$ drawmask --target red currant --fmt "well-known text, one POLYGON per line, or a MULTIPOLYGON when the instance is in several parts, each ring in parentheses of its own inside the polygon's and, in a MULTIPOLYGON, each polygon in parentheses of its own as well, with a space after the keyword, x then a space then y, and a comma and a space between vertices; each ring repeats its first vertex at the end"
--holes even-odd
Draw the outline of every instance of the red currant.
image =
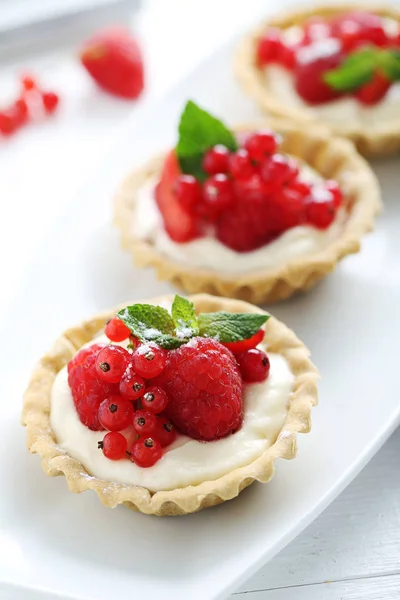
POLYGON ((123 322, 123 321, 116 316, 115 316, 109 320, 106 325, 105 330, 106 335, 111 341, 116 342, 121 342, 127 339, 131 334, 131 332, 127 326, 123 322))
POLYGON ((116 383, 120 381, 128 365, 130 358, 130 354, 122 347, 111 344, 102 349, 97 356, 96 361, 96 372, 99 379, 112 383, 116 383))
POLYGON ((333 202, 335 209, 338 209, 341 205, 343 201, 343 193, 340 187, 336 181, 331 180, 327 180, 324 184, 325 189, 329 191, 332 195, 333 199, 333 202))
POLYGON ((33 89, 37 88, 37 84, 33 76, 29 75, 30 74, 26 74, 22 76, 21 77, 21 82, 24 90, 29 91, 33 90, 33 89))
POLYGON ((334 22, 333 29, 334 33, 338 36, 342 43, 344 50, 348 51, 360 46, 361 43, 367 43, 382 47, 386 45, 388 40, 382 21, 380 17, 371 13, 360 11, 347 14, 339 18, 334 22))
POLYGON ((203 159, 203 168, 205 172, 209 175, 215 175, 219 173, 227 173, 229 168, 229 151, 227 147, 221 144, 218 144, 206 152, 203 159))
POLYGON ((42 100, 44 108, 46 113, 51 114, 55 111, 59 103, 59 97, 56 93, 52 92, 45 92, 43 93, 42 94, 42 100))
POLYGON ((173 424, 167 419, 160 417, 157 420, 157 426, 155 435, 157 439, 160 443, 162 447, 168 446, 175 441, 177 433, 175 428, 173 424))
POLYGON ((203 202, 207 209, 212 213, 218 213, 229 207, 234 202, 234 194, 231 180, 224 174, 218 174, 212 176, 205 181, 203 185, 203 202))
POLYGON ((331 225, 335 217, 334 197, 326 190, 321 189, 319 190, 314 189, 313 194, 306 201, 306 220, 312 225, 320 229, 326 229, 331 225))
POLYGON ((155 432, 157 424, 157 419, 155 415, 149 411, 145 410, 139 410, 135 412, 133 419, 133 426, 136 432, 140 435, 145 437, 151 435, 155 432))
POLYGON ((279 187, 288 181, 289 181, 292 176, 292 168, 287 157, 280 154, 275 154, 264 161, 261 167, 261 176, 264 182, 268 184, 269 187, 274 188, 279 187))
POLYGON ((255 168, 253 165, 248 152, 245 148, 241 148, 236 152, 231 155, 229 161, 229 166, 231 175, 235 179, 247 179, 251 177, 255 172, 255 168))
POLYGON ((98 415, 99 420, 102 426, 110 431, 120 431, 131 425, 134 410, 132 404, 127 400, 120 396, 114 395, 104 400, 100 405, 98 415))
POLYGON ((189 213, 194 212, 201 199, 201 185, 195 177, 191 175, 180 175, 176 181, 176 197, 182 208, 189 213))
POLYGON ((0 131, 4 136, 8 136, 13 134, 16 130, 18 126, 18 123, 15 117, 14 111, 10 110, 7 110, 0 112, 0 131))
POLYGON ((281 230, 286 230, 304 223, 306 214, 305 203, 305 199, 297 190, 292 188, 290 184, 288 186, 283 188, 277 193, 276 200, 279 210, 279 222, 281 230))
POLYGON ((247 179, 239 179, 234 182, 234 189, 235 195, 240 201, 253 202, 262 202, 264 199, 264 192, 263 183, 259 174, 255 173, 254 175, 247 179))
POLYGON ((267 29, 262 38, 259 40, 257 48, 257 61, 260 66, 273 62, 279 62, 283 45, 281 33, 281 29, 272 27, 267 29))
POLYGON ((131 364, 128 366, 125 372, 122 376, 119 386, 119 391, 121 395, 125 398, 129 400, 134 401, 138 399, 143 395, 145 388, 145 383, 144 379, 136 374, 131 364))
POLYGON ((153 466, 162 456, 163 453, 161 445, 156 439, 150 437, 146 438, 142 438, 133 444, 131 455, 131 460, 140 467, 145 468, 153 466))
POLYGON ((295 191, 297 192, 304 198, 308 197, 311 194, 312 190, 312 186, 308 183, 298 179, 294 179, 296 180, 290 182, 290 188, 295 191))
POLYGON ((164 411, 168 404, 168 397, 165 391, 161 388, 156 386, 148 387, 141 401, 143 408, 155 414, 158 414, 164 411))
POLYGON ((135 350, 132 356, 132 365, 137 374, 147 379, 153 378, 161 374, 166 364, 166 351, 155 344, 151 343, 147 344, 143 344, 135 350))
POLYGON ((25 123, 28 119, 29 113, 28 106, 26 101, 24 98, 20 98, 15 102, 14 107, 14 109, 16 117, 15 117, 18 122, 19 126, 25 123))
POLYGON ((261 343, 264 338, 265 333, 263 329, 260 329, 258 332, 248 339, 240 341, 234 342, 227 342, 222 344, 230 350, 235 354, 240 353, 249 349, 254 348, 261 343))
POLYGON ((268 378, 270 367, 270 362, 266 353, 256 348, 242 353, 236 356, 243 379, 247 383, 262 382, 268 378))
POLYGON ((271 155, 276 151, 279 141, 278 137, 271 130, 261 130, 249 136, 245 142, 245 147, 247 150, 252 161, 261 162, 267 157, 271 155))
POLYGON ((112 460, 118 460, 123 458, 126 456, 127 446, 127 441, 123 434, 115 431, 106 434, 102 441, 98 442, 98 448, 102 449, 104 456, 112 460))

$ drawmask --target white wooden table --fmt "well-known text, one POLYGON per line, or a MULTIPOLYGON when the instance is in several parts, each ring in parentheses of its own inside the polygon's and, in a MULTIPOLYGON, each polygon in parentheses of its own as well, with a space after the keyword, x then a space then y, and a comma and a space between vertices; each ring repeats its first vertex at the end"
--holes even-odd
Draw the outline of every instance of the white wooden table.
MULTIPOLYGON (((51 49, 39 55, 14 59, 0 67, 0 95, 11 85, 19 68, 34 68, 47 83, 62 93, 63 107, 54 119, 26 130, 9 142, 0 144, 0 198, 2 213, 0 224, 0 248, 3 256, 13 256, 13 261, 2 261, 2 280, 7 282, 0 297, 0 310, 7 310, 23 273, 43 234, 103 156, 131 110, 131 105, 105 97, 98 97, 91 83, 71 56, 76 40, 71 39, 67 45, 51 49)), ((400 596, 400 431, 399 429, 363 472, 333 504, 297 539, 244 585, 235 596, 243 600, 375 600, 397 600, 400 596)), ((135 27, 144 40, 149 71, 148 90, 144 99, 162 93, 170 84, 187 71, 208 51, 241 27, 246 19, 250 21, 265 9, 264 0, 252 0, 243 15, 243 0, 202 0, 201 4, 194 0, 148 0, 142 13, 135 21, 135 27)))

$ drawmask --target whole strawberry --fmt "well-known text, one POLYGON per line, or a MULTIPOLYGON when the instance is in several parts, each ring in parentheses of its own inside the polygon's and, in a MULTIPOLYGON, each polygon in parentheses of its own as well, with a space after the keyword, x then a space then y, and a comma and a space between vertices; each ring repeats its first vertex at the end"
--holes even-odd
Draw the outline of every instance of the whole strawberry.
POLYGON ((243 416, 242 379, 235 359, 231 352, 216 340, 209 338, 195 337, 188 343, 168 353, 166 366, 160 378, 161 384, 169 396, 168 415, 179 431, 193 438, 209 441, 226 436, 240 428, 243 416))
POLYGON ((121 28, 106 29, 99 32, 86 42, 80 54, 80 58, 83 65, 100 87, 117 96, 133 99, 139 97, 144 87, 144 72, 142 56, 139 46, 128 30, 121 28))

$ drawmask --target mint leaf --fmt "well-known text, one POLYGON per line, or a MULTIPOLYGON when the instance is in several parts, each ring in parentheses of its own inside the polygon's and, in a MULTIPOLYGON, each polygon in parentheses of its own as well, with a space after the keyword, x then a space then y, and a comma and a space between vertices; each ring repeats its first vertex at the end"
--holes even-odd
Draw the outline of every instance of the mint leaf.
POLYGON ((143 342, 153 341, 165 349, 170 349, 179 347, 182 343, 175 335, 175 327, 173 319, 166 309, 156 306, 145 304, 137 304, 127 307, 117 313, 118 316, 131 331, 133 335, 137 337, 143 342))
POLYGON ((186 298, 176 295, 172 305, 172 316, 176 329, 176 335, 179 339, 188 341, 192 337, 199 334, 199 328, 196 314, 194 304, 186 298))
POLYGON ((400 50, 394 50, 390 51, 382 51, 379 61, 381 68, 387 77, 392 81, 400 81, 400 50))
POLYGON ((248 339, 254 335, 269 318, 269 316, 264 314, 234 313, 220 312, 214 313, 203 313, 198 316, 200 336, 216 338, 219 342, 234 342, 248 339))
POLYGON ((177 156, 183 173, 192 175, 201 181, 205 180, 207 176, 202 167, 203 156, 206 151, 217 144, 224 144, 230 151, 235 151, 238 147, 236 140, 232 132, 219 120, 198 106, 192 101, 188 101, 182 113, 179 125, 179 137, 176 149, 177 156))

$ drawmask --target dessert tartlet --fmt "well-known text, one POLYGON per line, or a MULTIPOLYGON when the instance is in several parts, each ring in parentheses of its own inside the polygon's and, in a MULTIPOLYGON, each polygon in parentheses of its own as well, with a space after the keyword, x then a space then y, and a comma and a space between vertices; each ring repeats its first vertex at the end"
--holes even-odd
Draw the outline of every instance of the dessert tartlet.
POLYGON ((270 115, 285 117, 304 123, 319 122, 329 126, 335 133, 350 138, 363 154, 372 156, 394 153, 400 151, 400 12, 394 8, 378 6, 342 5, 333 4, 294 11, 269 19, 247 35, 241 43, 236 56, 236 73, 243 90, 257 102, 260 107, 270 115))
POLYGON ((27 429, 28 451, 40 454, 44 471, 50 476, 65 475, 70 491, 77 492, 93 489, 107 508, 121 504, 144 513, 162 516, 190 513, 232 499, 254 481, 267 482, 273 476, 276 457, 293 458, 296 453, 296 434, 309 432, 311 407, 317 403, 317 372, 304 345, 286 326, 250 304, 198 294, 190 299, 166 296, 100 315, 64 333, 37 366, 25 395, 22 420, 27 429))
POLYGON ((231 131, 220 121, 189 101, 181 115, 178 143, 172 151, 154 158, 128 176, 117 193, 115 201, 115 222, 122 234, 122 244, 133 256, 138 266, 154 266, 160 279, 169 280, 189 293, 204 292, 243 299, 257 304, 281 300, 300 290, 306 290, 332 270, 340 259, 359 250, 362 235, 371 229, 380 205, 380 191, 374 174, 348 141, 335 138, 324 128, 308 128, 281 121, 271 123, 272 129, 244 126, 231 131))

